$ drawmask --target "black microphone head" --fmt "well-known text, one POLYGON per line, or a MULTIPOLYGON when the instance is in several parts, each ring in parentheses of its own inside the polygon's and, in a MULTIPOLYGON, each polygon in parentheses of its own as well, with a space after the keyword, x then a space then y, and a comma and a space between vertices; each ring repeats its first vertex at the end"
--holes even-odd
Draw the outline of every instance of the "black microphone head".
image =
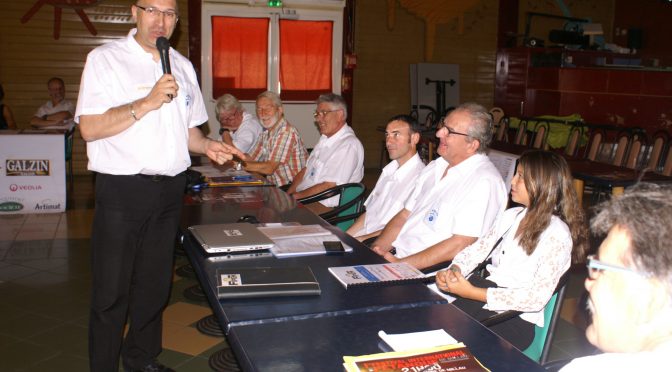
POLYGON ((163 50, 168 50, 170 46, 168 39, 162 36, 162 37, 157 38, 156 42, 156 46, 160 51, 163 50))

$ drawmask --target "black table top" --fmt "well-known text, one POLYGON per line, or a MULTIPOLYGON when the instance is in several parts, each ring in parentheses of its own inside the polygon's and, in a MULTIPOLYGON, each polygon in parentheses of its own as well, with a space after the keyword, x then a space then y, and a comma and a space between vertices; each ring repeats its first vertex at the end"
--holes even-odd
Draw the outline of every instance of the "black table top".
POLYGON ((457 340, 464 343, 482 364, 493 371, 545 371, 542 367, 527 357, 510 344, 450 304, 442 304, 423 307, 402 309, 391 309, 381 312, 358 313, 333 317, 325 317, 283 322, 247 325, 237 325, 232 327, 227 339, 238 357, 238 361, 245 371, 342 371, 343 355, 357 356, 388 351, 384 349, 384 344, 377 335, 381 329, 389 334, 416 332, 443 329, 457 340))

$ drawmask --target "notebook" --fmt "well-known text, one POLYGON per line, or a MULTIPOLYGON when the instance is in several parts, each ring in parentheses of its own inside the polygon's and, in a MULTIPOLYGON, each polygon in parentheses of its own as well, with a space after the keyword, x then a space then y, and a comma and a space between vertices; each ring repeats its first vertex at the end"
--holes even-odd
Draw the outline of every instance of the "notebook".
POLYGON ((208 254, 263 250, 272 248, 274 242, 258 230, 257 226, 247 223, 226 223, 228 224, 195 225, 188 228, 196 239, 208 254))
POLYGON ((273 267, 217 268, 216 273, 218 297, 227 299, 240 298, 271 297, 320 295, 321 291, 319 284, 309 267, 273 267))

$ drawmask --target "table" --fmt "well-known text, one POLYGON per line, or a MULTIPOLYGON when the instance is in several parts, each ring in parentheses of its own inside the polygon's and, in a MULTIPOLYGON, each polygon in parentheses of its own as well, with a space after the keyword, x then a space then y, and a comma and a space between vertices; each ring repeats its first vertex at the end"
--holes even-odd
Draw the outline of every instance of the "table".
MULTIPOLYGON (((658 183, 668 183, 672 182, 672 177, 653 172, 646 172, 642 174, 642 171, 635 169, 582 159, 568 158, 567 162, 574 178, 573 182, 580 204, 582 204, 583 198, 583 194, 585 182, 589 182, 599 187, 607 188, 611 189, 613 195, 619 195, 623 193, 625 187, 631 186, 640 181, 658 183)), ((516 155, 520 155, 531 148, 525 146, 497 141, 491 144, 491 148, 500 151, 516 155)))
POLYGON ((389 334, 415 332, 437 329, 443 329, 456 339, 464 343, 481 363, 493 371, 524 371, 529 372, 544 371, 544 368, 528 358, 513 346, 449 303, 408 309, 390 309, 382 312, 349 314, 340 316, 307 319, 288 322, 232 326, 228 339, 244 371, 342 371, 342 355, 362 355, 387 351, 378 344, 385 345, 378 336, 378 331, 383 330, 389 334))
POLYGON ((321 255, 278 259, 272 256, 225 262, 211 262, 193 237, 189 233, 183 235, 183 246, 205 293, 224 331, 227 332, 235 325, 262 323, 325 316, 333 316, 352 313, 381 311, 385 309, 423 306, 447 302, 444 298, 435 293, 421 283, 379 287, 371 287, 347 291, 328 271, 328 267, 381 263, 385 261, 359 242, 323 220, 301 205, 294 205, 283 210, 277 206, 287 207, 287 203, 271 203, 269 199, 291 198, 279 189, 270 187, 238 187, 240 188, 208 189, 203 193, 251 193, 259 196, 263 205, 271 211, 265 211, 257 206, 248 209, 246 203, 216 201, 184 206, 182 226, 201 224, 235 222, 241 215, 254 215, 261 222, 299 222, 303 224, 321 224, 330 230, 346 243, 354 248, 352 253, 341 255, 321 255), (310 266, 321 287, 322 296, 225 300, 217 300, 216 293, 215 272, 218 267, 274 267, 310 266))

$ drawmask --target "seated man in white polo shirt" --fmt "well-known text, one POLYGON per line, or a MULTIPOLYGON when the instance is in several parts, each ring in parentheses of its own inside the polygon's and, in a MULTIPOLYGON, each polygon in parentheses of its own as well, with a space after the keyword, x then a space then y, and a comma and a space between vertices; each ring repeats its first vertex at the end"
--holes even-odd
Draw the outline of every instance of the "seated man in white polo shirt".
POLYGON ((238 100, 232 94, 223 94, 217 101, 215 109, 217 119, 221 126, 219 132, 224 143, 234 146, 244 153, 250 152, 262 132, 263 128, 255 116, 246 112, 238 100))
POLYGON ((373 190, 365 202, 366 210, 346 232, 361 241, 373 238, 378 236, 389 220, 393 217, 402 209, 405 201, 413 189, 414 182, 419 174, 426 167, 415 150, 421 136, 420 128, 415 120, 408 115, 398 115, 390 119, 386 127, 385 136, 386 147, 391 161, 384 168, 373 190))
MULTIPOLYGON (((364 156, 363 146, 350 126, 346 123, 347 115, 347 104, 341 96, 331 93, 321 95, 317 101, 317 108, 314 115, 321 137, 308 158, 306 167, 298 173, 287 192, 296 199, 300 199, 317 194, 335 186, 347 183, 359 182, 363 179, 364 170, 363 166, 364 156)), ((317 213, 323 213, 337 206, 339 197, 332 197, 321 202, 310 204, 309 208, 317 213)))
POLYGON ((403 209, 393 217, 371 248, 389 261, 405 261, 420 269, 428 268, 452 260, 455 255, 487 232, 506 207, 507 193, 502 177, 485 153, 492 135, 492 119, 485 108, 475 103, 466 103, 453 110, 444 120, 436 135, 441 140, 437 153, 442 156, 430 163, 421 173, 416 182, 413 192, 406 201, 403 209), (391 252, 395 247, 396 255, 391 252))

